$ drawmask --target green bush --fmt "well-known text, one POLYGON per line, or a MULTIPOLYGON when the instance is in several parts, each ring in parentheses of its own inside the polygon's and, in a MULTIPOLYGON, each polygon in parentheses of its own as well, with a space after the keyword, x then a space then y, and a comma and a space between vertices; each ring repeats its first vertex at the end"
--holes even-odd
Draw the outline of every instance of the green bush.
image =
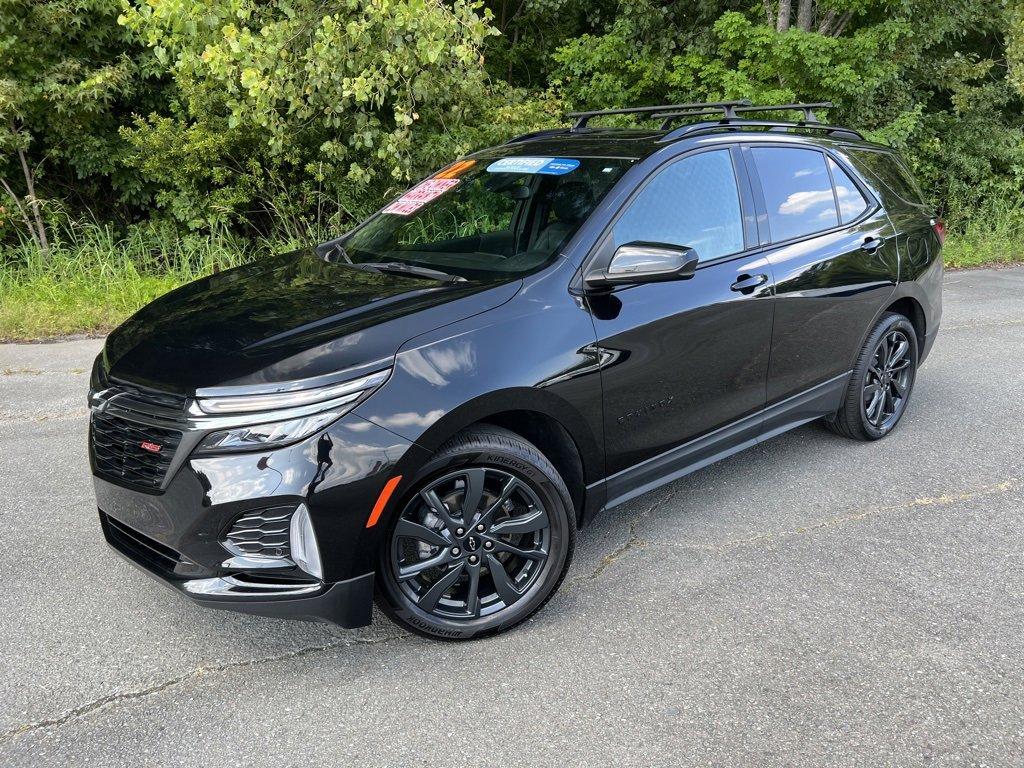
POLYGON ((0 335, 16 336, 104 329, 156 294, 213 268, 257 256, 283 242, 304 243, 337 235, 413 180, 471 150, 561 122, 566 108, 597 108, 742 97, 764 102, 833 100, 823 119, 851 124, 901 151, 950 226, 947 261, 952 267, 1021 259, 1024 195, 1024 4, 986 0, 795 0, 664 2, 657 0, 224 0, 37 0, 0 0, 0 335))

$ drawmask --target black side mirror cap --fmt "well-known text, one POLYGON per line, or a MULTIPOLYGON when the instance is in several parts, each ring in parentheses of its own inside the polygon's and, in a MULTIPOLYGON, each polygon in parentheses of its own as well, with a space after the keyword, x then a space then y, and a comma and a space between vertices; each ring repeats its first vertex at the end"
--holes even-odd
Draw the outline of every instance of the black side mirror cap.
POLYGON ((635 241, 618 246, 607 267, 590 271, 583 280, 588 290, 607 291, 615 286, 689 279, 694 276, 699 260, 696 250, 685 246, 661 243, 635 241))

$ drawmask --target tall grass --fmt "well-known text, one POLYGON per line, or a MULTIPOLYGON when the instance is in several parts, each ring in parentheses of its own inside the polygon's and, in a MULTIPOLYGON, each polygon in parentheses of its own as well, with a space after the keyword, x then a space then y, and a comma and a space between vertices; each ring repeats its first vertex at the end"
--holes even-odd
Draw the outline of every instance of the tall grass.
POLYGON ((990 205, 986 210, 975 213, 965 220, 958 220, 955 213, 947 218, 949 232, 943 252, 946 268, 963 268, 1024 262, 1024 209, 1019 201, 1002 201, 990 205))
MULTIPOLYGON (((69 224, 52 231, 52 252, 47 260, 29 242, 0 247, 0 340, 38 339, 71 334, 98 334, 109 330, 146 303, 180 285, 209 274, 298 244, 244 239, 225 232, 211 235, 183 235, 169 227, 136 226, 125 232, 93 224, 69 224)), ((944 258, 948 268, 962 268, 1024 261, 1024 210, 1019 203, 1005 202, 963 221, 951 214, 944 258)))
POLYGON ((139 227, 122 234, 109 227, 88 224, 68 226, 53 233, 51 255, 45 260, 29 242, 0 249, 0 339, 34 339, 74 333, 100 333, 107 331, 143 305, 171 289, 209 273, 241 264, 273 249, 266 243, 255 243, 224 234, 198 237, 139 227))

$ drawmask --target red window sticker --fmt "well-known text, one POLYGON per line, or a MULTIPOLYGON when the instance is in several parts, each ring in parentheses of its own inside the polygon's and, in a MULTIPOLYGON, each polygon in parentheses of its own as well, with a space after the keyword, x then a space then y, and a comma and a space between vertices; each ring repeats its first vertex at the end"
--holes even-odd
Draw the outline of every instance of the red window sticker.
POLYGON ((383 213, 390 213, 400 215, 410 215, 429 202, 437 198, 459 183, 459 179, 446 179, 434 178, 425 180, 409 190, 398 199, 383 209, 383 213))

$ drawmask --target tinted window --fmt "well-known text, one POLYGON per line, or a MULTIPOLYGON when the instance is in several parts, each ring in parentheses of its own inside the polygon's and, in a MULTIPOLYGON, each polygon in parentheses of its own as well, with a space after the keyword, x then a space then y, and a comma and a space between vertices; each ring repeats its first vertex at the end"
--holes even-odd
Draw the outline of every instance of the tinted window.
POLYGON ((868 202, 847 173, 829 157, 828 165, 831 172, 839 208, 839 212, 842 223, 848 223, 858 218, 868 207, 868 202))
POLYGON ((828 229, 839 225, 832 186, 824 155, 818 151, 792 148, 762 147, 751 150, 764 192, 772 240, 780 241, 828 229))
POLYGON ((615 246, 634 241, 658 242, 693 248, 701 259, 709 259, 741 251, 744 247, 742 221, 738 191, 730 151, 716 150, 684 158, 661 171, 645 186, 613 228, 615 246))
POLYGON ((923 194, 910 173, 899 159, 891 152, 858 149, 848 151, 860 168, 882 183, 884 187, 881 192, 892 192, 904 201, 909 203, 920 204, 924 202, 923 194))
POLYGON ((355 263, 397 261, 472 278, 525 274, 551 261, 574 234, 608 190, 629 167, 633 161, 597 158, 563 158, 520 156, 465 159, 453 164, 399 196, 343 241, 345 257, 355 263))

